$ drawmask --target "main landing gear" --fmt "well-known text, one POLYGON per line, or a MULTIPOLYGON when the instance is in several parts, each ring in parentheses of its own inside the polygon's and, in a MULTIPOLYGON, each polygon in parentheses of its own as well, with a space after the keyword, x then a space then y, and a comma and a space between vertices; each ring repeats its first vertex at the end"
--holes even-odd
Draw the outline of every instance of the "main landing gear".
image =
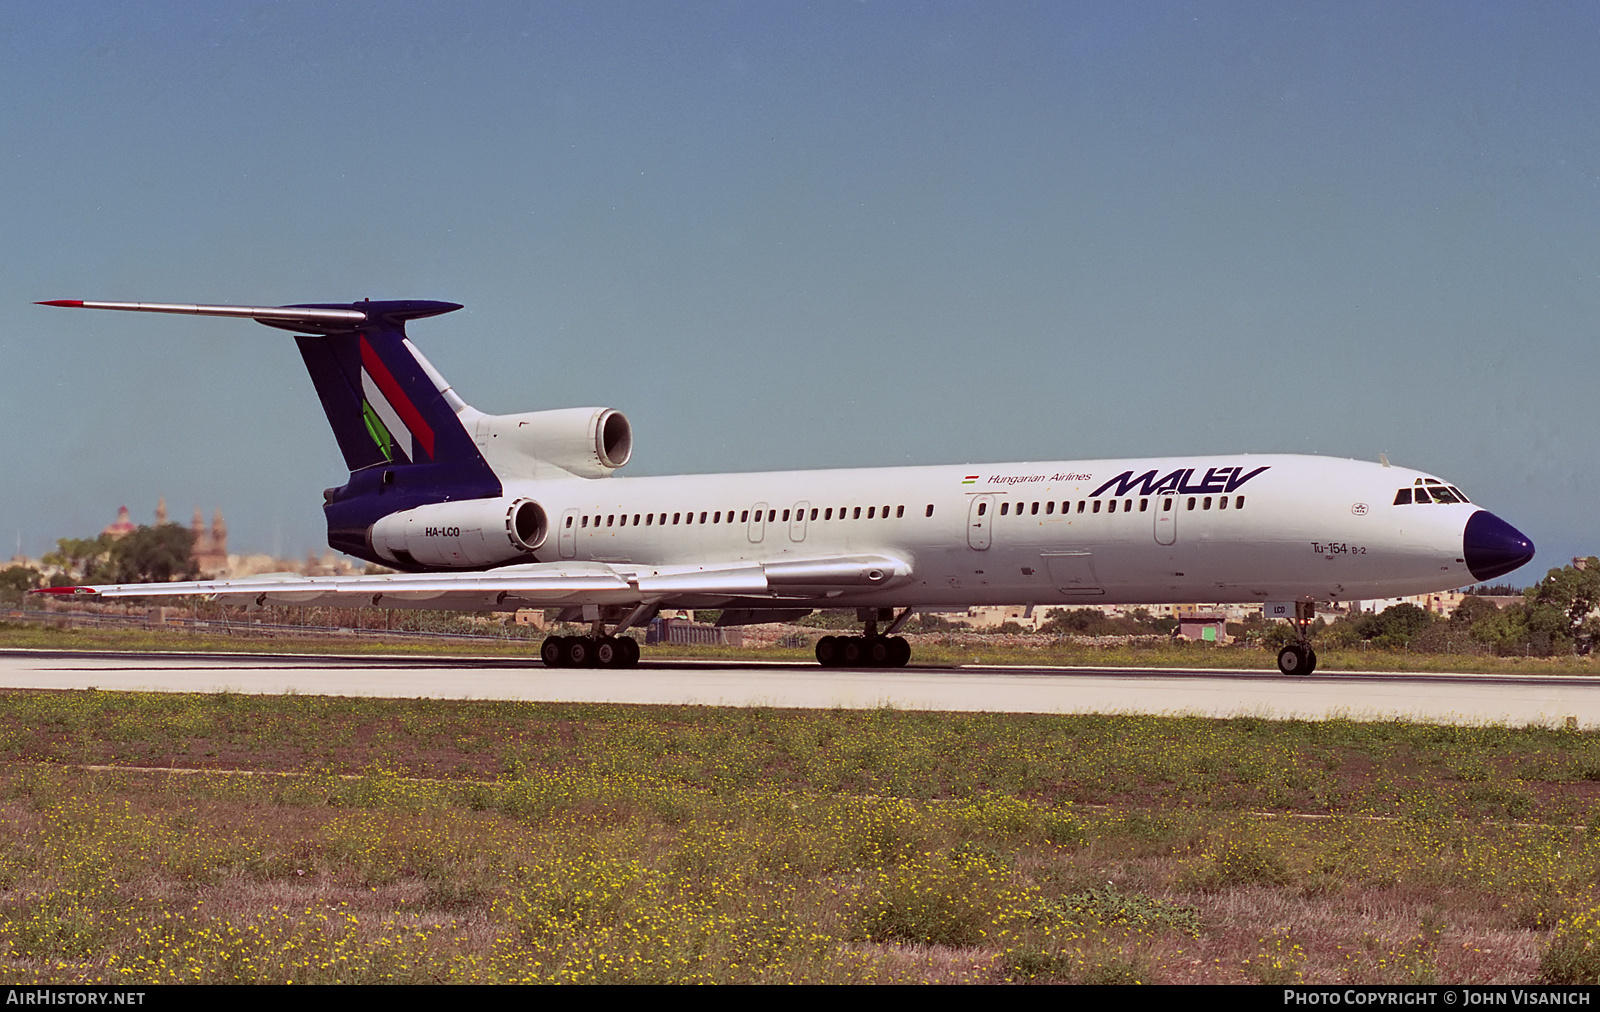
POLYGON ((1293 621, 1297 632, 1298 642, 1284 647, 1278 655, 1278 666, 1283 675, 1294 676, 1311 675, 1316 670, 1317 658, 1315 651, 1310 647, 1308 629, 1315 617, 1315 602, 1295 602, 1296 613, 1293 621))
POLYGON ((600 636, 546 637, 541 646, 541 658, 547 667, 586 667, 631 668, 638 664, 640 653, 639 645, 632 637, 600 636))
POLYGON ((590 605, 564 610, 559 618, 563 621, 574 621, 580 618, 591 624, 591 634, 586 636, 549 636, 541 644, 541 658, 546 667, 584 667, 629 668, 637 666, 640 658, 640 648, 633 638, 619 635, 624 631, 648 622, 659 610, 659 603, 644 603, 630 609, 594 606, 590 605), (606 632, 607 622, 614 623, 611 633, 606 632))
POLYGON ((911 656, 911 646, 902 636, 894 635, 912 615, 912 609, 906 608, 898 618, 894 618, 892 609, 858 609, 858 616, 865 624, 864 635, 859 637, 841 636, 825 636, 817 642, 815 650, 818 663, 824 667, 900 667, 907 664, 911 656), (877 634, 877 624, 879 619, 894 619, 884 635, 877 634))

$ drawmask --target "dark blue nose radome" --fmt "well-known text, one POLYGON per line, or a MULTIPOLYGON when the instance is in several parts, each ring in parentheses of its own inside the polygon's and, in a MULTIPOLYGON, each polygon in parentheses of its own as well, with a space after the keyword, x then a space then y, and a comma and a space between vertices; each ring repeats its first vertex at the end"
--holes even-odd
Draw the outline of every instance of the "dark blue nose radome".
POLYGON ((1481 583, 1515 570, 1533 558, 1535 551, 1533 543, 1521 532, 1486 510, 1479 510, 1468 519, 1463 534, 1464 559, 1473 577, 1481 583))

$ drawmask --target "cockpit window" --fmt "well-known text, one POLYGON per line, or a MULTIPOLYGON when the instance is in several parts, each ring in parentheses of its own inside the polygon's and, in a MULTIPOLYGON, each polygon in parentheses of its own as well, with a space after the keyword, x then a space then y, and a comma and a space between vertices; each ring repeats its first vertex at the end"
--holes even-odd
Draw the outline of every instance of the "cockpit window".
POLYGON ((1416 478, 1414 486, 1398 489, 1393 504, 1399 506, 1413 503, 1469 504, 1470 500, 1454 486, 1446 485, 1437 479, 1429 478, 1416 478))

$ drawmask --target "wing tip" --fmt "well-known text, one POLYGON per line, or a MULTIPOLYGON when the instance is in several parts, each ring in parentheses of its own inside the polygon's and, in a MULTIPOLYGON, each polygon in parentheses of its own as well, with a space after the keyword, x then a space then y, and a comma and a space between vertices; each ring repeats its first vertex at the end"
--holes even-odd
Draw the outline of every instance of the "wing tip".
POLYGON ((84 307, 84 300, 64 300, 55 300, 41 301, 34 303, 37 305, 62 307, 79 308, 84 307))
POLYGON ((59 596, 98 596, 99 592, 95 587, 73 586, 65 586, 63 587, 55 587, 37 588, 27 592, 31 594, 35 594, 59 596))

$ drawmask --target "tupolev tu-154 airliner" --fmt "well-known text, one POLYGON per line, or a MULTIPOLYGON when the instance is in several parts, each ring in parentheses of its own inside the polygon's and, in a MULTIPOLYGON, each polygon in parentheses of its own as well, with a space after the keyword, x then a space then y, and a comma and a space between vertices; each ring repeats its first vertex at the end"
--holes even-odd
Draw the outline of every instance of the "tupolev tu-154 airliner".
POLYGON ((559 607, 565 620, 589 623, 590 635, 546 638, 540 656, 550 666, 632 666, 640 654, 628 631, 650 621, 661 608, 722 608, 721 625, 794 619, 820 608, 856 608, 864 635, 821 638, 815 652, 822 666, 904 666, 912 651, 898 631, 914 614, 984 605, 1134 604, 1179 601, 1262 602, 1296 617, 1299 639, 1278 656, 1284 674, 1311 672, 1316 660, 1305 634, 1313 603, 1406 596, 1491 580, 1530 561, 1535 547, 1522 533, 1434 474, 1381 464, 1297 454, 1086 460, 614 478, 631 457, 633 433, 625 415, 607 407, 581 407, 492 416, 467 405, 407 337, 406 323, 462 308, 442 301, 388 301, 260 307, 57 300, 41 305, 244 318, 298 334, 296 341, 350 473, 346 484, 323 491, 330 547, 397 572, 349 577, 270 577, 52 589, 54 593, 117 597, 202 594, 244 602, 498 611, 559 607))

